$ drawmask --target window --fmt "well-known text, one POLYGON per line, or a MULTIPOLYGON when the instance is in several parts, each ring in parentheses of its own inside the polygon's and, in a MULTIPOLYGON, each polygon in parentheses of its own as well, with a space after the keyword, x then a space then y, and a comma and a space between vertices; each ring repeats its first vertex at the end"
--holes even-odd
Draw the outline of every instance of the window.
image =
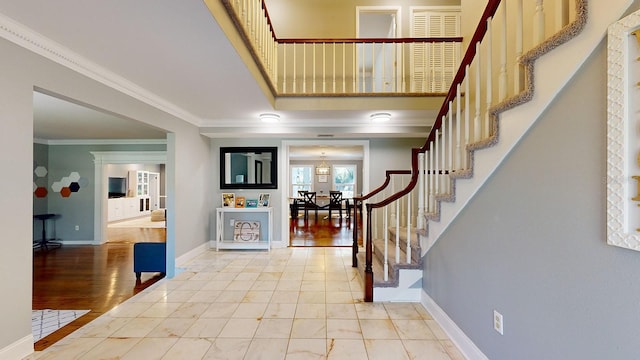
POLYGON ((291 166, 291 180, 290 197, 298 196, 298 191, 312 191, 313 183, 313 165, 302 165, 300 166, 291 166))
POLYGON ((344 198, 352 198, 356 192, 356 165, 334 165, 332 177, 333 177, 333 188, 337 191, 341 191, 344 198))

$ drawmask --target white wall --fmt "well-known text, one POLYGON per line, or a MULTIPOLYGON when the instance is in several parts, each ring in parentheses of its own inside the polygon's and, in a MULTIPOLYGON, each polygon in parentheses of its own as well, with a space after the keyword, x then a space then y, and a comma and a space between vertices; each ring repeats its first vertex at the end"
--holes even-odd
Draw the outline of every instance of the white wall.
POLYGON ((0 65, 3 70, 0 77, 0 167, 4 169, 0 184, 6 189, 0 209, 0 225, 2 229, 3 250, 0 254, 0 273, 13 275, 1 277, 0 289, 6 296, 0 297, 0 354, 8 348, 31 346, 27 341, 31 334, 32 230, 33 111, 32 107, 33 89, 37 87, 130 118, 145 122, 170 131, 168 149, 174 152, 168 155, 173 162, 168 169, 168 193, 173 199, 170 204, 175 211, 169 215, 168 241, 175 242, 175 255, 179 256, 206 242, 208 238, 208 223, 210 183, 209 141, 201 136, 196 127, 111 89, 88 78, 25 50, 4 40, 0 40, 0 65))

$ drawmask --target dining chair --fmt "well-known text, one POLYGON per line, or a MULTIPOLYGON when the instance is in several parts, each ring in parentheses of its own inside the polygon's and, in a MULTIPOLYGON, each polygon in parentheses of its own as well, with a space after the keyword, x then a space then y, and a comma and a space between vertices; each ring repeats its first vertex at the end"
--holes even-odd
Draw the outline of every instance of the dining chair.
POLYGON ((342 204, 343 200, 341 191, 330 191, 329 208, 329 219, 331 219, 332 214, 332 210, 338 210, 339 212, 340 219, 342 219, 342 204))
POLYGON ((303 196, 304 196, 304 219, 307 220, 308 218, 308 211, 311 210, 315 210, 315 217, 317 220, 318 216, 318 206, 316 202, 316 192, 306 191, 303 196))

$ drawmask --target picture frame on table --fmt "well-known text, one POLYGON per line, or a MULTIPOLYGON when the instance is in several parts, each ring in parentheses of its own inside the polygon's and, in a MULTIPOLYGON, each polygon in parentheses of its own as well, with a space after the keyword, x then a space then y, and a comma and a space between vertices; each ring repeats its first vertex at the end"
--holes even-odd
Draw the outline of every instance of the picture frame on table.
POLYGON ((245 208, 245 200, 246 200, 244 196, 239 196, 235 198, 235 207, 238 208, 245 208))
POLYGON ((258 203, 258 207, 269 207, 270 205, 270 194, 268 193, 261 193, 259 196, 258 203))
POLYGON ((222 201, 222 207, 235 207, 235 193, 222 193, 221 197, 222 201))
POLYGON ((249 208, 257 208, 258 202, 258 200, 256 199, 247 199, 246 202, 246 207, 249 208))

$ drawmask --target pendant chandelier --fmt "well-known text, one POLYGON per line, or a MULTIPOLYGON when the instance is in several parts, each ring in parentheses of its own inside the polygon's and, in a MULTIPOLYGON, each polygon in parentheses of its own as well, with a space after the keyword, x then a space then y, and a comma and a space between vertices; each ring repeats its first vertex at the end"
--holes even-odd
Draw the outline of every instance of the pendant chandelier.
POLYGON ((323 151, 321 158, 321 163, 316 166, 316 174, 319 175, 329 175, 330 173, 330 168, 329 164, 326 163, 324 153, 323 151))

